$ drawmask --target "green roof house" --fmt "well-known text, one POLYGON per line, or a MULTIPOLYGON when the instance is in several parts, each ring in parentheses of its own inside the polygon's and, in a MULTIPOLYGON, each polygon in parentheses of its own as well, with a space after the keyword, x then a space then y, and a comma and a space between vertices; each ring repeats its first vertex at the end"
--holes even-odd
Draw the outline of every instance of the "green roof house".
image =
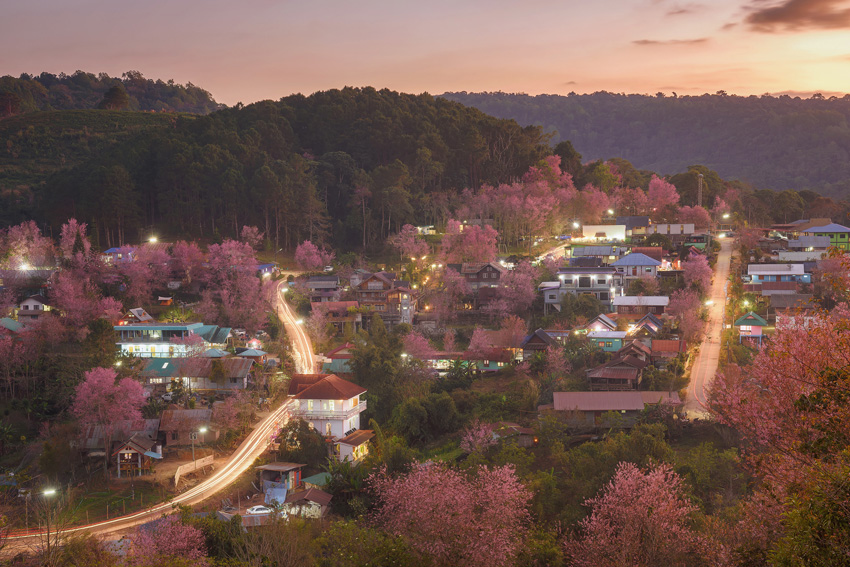
POLYGON ((734 326, 739 329, 739 342, 742 342, 744 337, 751 339, 757 340, 760 346, 762 342, 762 328, 769 324, 764 319, 754 312, 750 311, 734 322, 734 326))

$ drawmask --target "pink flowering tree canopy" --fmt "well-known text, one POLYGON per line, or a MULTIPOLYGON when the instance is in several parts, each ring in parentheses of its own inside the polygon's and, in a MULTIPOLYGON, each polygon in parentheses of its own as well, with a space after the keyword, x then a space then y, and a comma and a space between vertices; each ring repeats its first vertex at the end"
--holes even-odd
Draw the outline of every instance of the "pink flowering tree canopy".
POLYGON ((458 471, 441 464, 417 465, 410 473, 392 477, 383 472, 373 474, 368 480, 378 502, 375 520, 389 532, 403 537, 414 548, 430 557, 437 565, 462 565, 470 567, 500 567, 511 565, 528 530, 529 516, 528 509, 531 493, 519 480, 512 465, 493 468, 479 467, 475 476, 470 478, 458 471))
POLYGON ((666 463, 642 472, 635 464, 624 462, 619 465, 613 478, 600 495, 585 502, 591 509, 591 514, 580 523, 581 538, 567 542, 567 550, 575 567, 618 567, 626 565, 655 565, 682 566, 689 565, 695 555, 699 554, 705 543, 692 526, 691 517, 698 508, 688 501, 682 479, 666 463))
POLYGON ((529 262, 523 261, 514 269, 502 274, 499 285, 496 289, 495 298, 487 307, 488 311, 495 313, 498 317, 503 318, 511 314, 515 315, 528 313, 536 295, 535 280, 537 276, 537 270, 529 262))
POLYGON ((155 521, 149 526, 141 527, 130 537, 131 545, 127 559, 130 566, 164 565, 169 560, 188 560, 192 566, 208 565, 204 533, 194 526, 183 524, 178 515, 170 515, 155 521))
POLYGON ((647 193, 648 205, 651 215, 654 219, 672 221, 675 217, 680 197, 675 186, 664 180, 654 175, 650 181, 647 193))
POLYGON ((85 373, 84 381, 77 386, 70 412, 79 420, 81 427, 100 426, 105 435, 106 450, 105 471, 109 460, 112 434, 117 423, 122 420, 137 420, 141 418, 140 408, 144 405, 146 398, 141 384, 129 377, 116 381, 117 375, 112 368, 95 368, 85 373))
POLYGON ((488 448, 495 445, 497 442, 493 434, 493 429, 492 425, 483 423, 475 419, 463 432, 460 443, 460 448, 467 453, 483 453, 488 448))
POLYGON ((413 226, 409 224, 405 224, 399 232, 388 239, 388 243, 396 249, 403 261, 410 260, 416 262, 423 262, 422 257, 429 253, 429 246, 425 241, 419 238, 417 229, 413 226))
POLYGON ((466 225, 462 232, 454 233, 447 231, 443 238, 443 253, 446 262, 452 263, 475 262, 490 262, 497 256, 497 249, 498 232, 492 227, 486 224, 483 228, 477 225, 470 226, 466 225))
POLYGON ((317 246, 307 239, 297 246, 294 259, 299 268, 306 271, 319 271, 325 266, 330 264, 334 258, 334 253, 323 249, 317 246))
POLYGON ((28 269, 51 266, 54 259, 54 245, 51 239, 43 236, 35 221, 27 221, 0 231, 0 267, 8 269, 28 269))
POLYGON ((59 248, 64 258, 69 261, 73 259, 78 255, 84 258, 89 255, 91 248, 91 244, 86 234, 87 226, 85 223, 79 223, 76 219, 72 218, 62 225, 60 232, 60 243, 59 248))
POLYGON ((241 241, 247 244, 256 250, 260 248, 263 243, 264 233, 260 232, 256 226, 243 226, 240 235, 241 241))
POLYGON ((710 291, 713 272, 706 256, 692 251, 687 260, 682 263, 683 273, 684 280, 687 286, 698 291, 701 295, 705 295, 710 291))
POLYGON ((403 342, 405 353, 414 358, 421 360, 427 360, 433 358, 436 352, 426 337, 418 330, 413 330, 403 337, 403 342))
POLYGON ((681 223, 691 223, 695 225, 695 228, 708 228, 711 224, 711 215, 705 208, 698 206, 691 207, 689 206, 684 206, 679 209, 678 220, 681 223))

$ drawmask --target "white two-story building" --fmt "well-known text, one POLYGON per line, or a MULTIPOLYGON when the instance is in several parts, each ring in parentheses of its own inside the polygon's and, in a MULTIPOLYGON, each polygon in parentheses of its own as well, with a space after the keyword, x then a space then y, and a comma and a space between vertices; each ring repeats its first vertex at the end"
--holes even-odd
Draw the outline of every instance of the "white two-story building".
POLYGON ((606 267, 585 268, 581 267, 568 267, 559 269, 557 281, 540 283, 539 290, 543 293, 544 301, 544 313, 548 313, 551 308, 560 311, 561 305, 561 298, 568 293, 575 295, 584 294, 594 295, 610 311, 613 298, 624 295, 624 274, 618 272, 616 268, 606 267))
POLYGON ((332 374, 297 374, 292 376, 289 387, 289 412, 292 417, 304 419, 323 435, 333 440, 335 455, 341 460, 360 460, 368 451, 366 443, 374 436, 371 430, 360 430, 360 415, 367 407, 366 401, 361 398, 366 389, 332 374))

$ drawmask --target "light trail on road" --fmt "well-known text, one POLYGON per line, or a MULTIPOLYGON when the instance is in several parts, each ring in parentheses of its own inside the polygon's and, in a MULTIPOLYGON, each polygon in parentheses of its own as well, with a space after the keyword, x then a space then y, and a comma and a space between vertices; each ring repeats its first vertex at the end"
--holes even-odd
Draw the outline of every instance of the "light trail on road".
MULTIPOLYGON (((197 485, 174 497, 171 501, 153 506, 145 510, 96 523, 62 530, 62 534, 89 533, 102 535, 131 528, 158 518, 165 513, 171 512, 176 504, 191 505, 199 503, 226 488, 248 469, 253 463, 267 448, 273 435, 279 427, 287 411, 287 405, 285 401, 281 406, 260 422, 231 456, 229 460, 209 477, 197 485)), ((293 346, 302 363, 302 372, 313 373, 315 364, 310 339, 298 323, 291 308, 283 299, 283 284, 278 284, 275 300, 275 309, 279 317, 284 323, 293 341, 293 346)), ((12 534, 8 537, 5 552, 21 552, 39 540, 42 534, 29 531, 24 534, 12 534)))

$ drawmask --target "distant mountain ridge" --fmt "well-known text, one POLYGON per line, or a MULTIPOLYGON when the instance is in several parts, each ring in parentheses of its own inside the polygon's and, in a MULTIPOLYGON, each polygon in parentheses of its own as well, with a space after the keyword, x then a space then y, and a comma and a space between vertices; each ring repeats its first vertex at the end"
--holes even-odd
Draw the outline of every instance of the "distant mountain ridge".
POLYGON ((171 80, 167 81, 146 79, 139 71, 128 71, 120 77, 112 77, 103 72, 97 75, 77 70, 72 75, 43 73, 37 76, 24 74, 19 77, 5 76, 0 77, 0 118, 30 112, 52 110, 80 110, 97 108, 108 91, 118 84, 126 91, 128 98, 126 110, 166 112, 180 112, 196 114, 208 114, 226 106, 216 102, 208 91, 189 83, 182 85, 171 80))
POLYGON ((811 190, 833 197, 848 198, 850 192, 850 96, 826 98, 816 95, 809 99, 780 96, 743 97, 724 94, 676 97, 607 93, 532 96, 523 94, 458 92, 442 94, 444 98, 474 107, 497 118, 514 119, 521 125, 538 125, 548 132, 556 132, 551 143, 569 139, 586 160, 620 157, 630 161, 635 167, 669 174, 684 170, 690 165, 702 164, 716 171, 725 178, 737 178, 761 188, 811 190))

